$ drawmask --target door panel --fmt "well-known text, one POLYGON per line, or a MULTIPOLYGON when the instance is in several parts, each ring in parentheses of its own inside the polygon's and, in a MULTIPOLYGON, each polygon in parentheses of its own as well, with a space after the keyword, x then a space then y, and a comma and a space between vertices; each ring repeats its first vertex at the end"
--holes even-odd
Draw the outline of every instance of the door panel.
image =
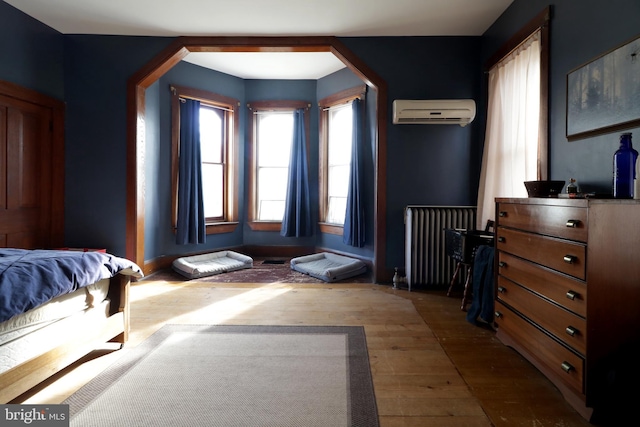
POLYGON ((0 95, 0 152, 2 156, 0 163, 0 237, 0 244, 6 247, 33 248, 50 248, 52 196, 52 134, 51 130, 52 116, 51 108, 0 95))

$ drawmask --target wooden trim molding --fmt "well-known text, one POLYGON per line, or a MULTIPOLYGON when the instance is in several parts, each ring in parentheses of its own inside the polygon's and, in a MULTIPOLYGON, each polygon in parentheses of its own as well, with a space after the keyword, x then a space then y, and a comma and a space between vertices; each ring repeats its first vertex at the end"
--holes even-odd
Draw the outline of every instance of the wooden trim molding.
POLYGON ((63 101, 11 82, 0 80, 0 95, 34 104, 48 109, 51 113, 51 122, 50 126, 51 136, 51 150, 49 154, 51 158, 51 163, 41 171, 49 175, 51 182, 51 193, 45 204, 49 204, 50 221, 48 241, 51 247, 59 247, 64 246, 65 184, 64 162, 65 156, 65 105, 63 101))
POLYGON ((488 71, 506 56, 515 49, 525 40, 536 31, 541 28, 548 27, 551 16, 551 10, 549 5, 544 10, 526 24, 496 51, 485 64, 485 70, 488 71))
POLYGON ((191 52, 331 52, 372 89, 376 91, 376 101, 377 133, 375 162, 374 265, 374 282, 391 282, 392 269, 386 267, 386 162, 387 130, 387 83, 353 53, 336 37, 326 36, 313 37, 179 37, 128 79, 127 90, 127 195, 126 220, 126 257, 142 266, 145 264, 144 253, 145 186, 144 181, 145 111, 144 94, 146 89, 191 52))

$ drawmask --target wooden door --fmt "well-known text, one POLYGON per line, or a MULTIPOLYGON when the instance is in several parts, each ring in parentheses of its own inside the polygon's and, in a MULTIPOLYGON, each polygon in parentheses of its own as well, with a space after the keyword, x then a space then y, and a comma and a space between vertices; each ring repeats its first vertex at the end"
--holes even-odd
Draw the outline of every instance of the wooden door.
POLYGON ((54 175, 63 173, 59 160, 61 155, 55 152, 56 147, 54 135, 54 109, 48 106, 4 94, 0 90, 0 247, 32 248, 48 248, 63 243, 55 236, 61 236, 60 230, 53 230, 60 227, 60 220, 53 217, 60 214, 53 211, 63 204, 63 195, 59 187, 60 180, 54 175))

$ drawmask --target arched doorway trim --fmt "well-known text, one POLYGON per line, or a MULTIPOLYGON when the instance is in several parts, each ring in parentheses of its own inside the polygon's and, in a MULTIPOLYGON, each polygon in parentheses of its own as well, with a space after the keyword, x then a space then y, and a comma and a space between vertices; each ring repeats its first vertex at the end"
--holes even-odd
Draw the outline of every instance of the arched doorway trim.
POLYGON ((126 257, 139 264, 147 272, 144 258, 145 184, 144 163, 145 141, 145 93, 146 89, 191 52, 331 52, 368 85, 377 92, 377 126, 375 146, 374 233, 374 280, 378 282, 389 282, 390 276, 385 267, 386 226, 386 158, 387 94, 386 83, 336 37, 179 37, 140 69, 129 79, 127 89, 127 174, 126 239, 126 257))

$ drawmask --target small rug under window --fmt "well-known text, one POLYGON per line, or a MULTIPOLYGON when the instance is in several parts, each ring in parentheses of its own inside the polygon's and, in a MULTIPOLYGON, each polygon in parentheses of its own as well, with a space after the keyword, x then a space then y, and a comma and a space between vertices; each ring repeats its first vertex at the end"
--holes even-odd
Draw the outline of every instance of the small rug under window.
MULTIPOLYGON (((196 279, 192 280, 199 282, 226 283, 309 283, 326 284, 324 281, 296 271, 291 269, 290 263, 290 259, 276 258, 254 258, 253 268, 239 270, 196 279)), ((188 279, 171 270, 164 270, 148 276, 146 280, 184 281, 188 279)), ((335 283, 372 283, 372 274, 370 270, 361 275, 343 280, 335 283)))

